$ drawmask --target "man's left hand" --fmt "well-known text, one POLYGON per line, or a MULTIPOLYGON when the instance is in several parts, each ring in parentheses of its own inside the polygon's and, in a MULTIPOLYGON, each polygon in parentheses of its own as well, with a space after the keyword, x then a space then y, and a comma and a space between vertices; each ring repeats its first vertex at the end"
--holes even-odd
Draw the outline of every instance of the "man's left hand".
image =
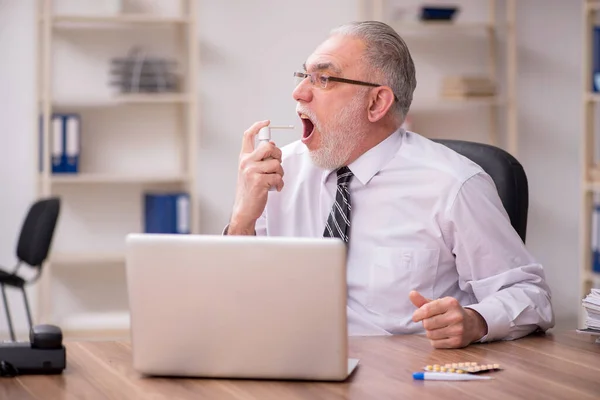
POLYGON ((487 334, 487 324, 481 315, 472 309, 463 308, 455 298, 447 297, 435 300, 431 300, 424 297, 416 291, 411 291, 409 297, 412 303, 418 308, 414 313, 412 318, 414 322, 422 322, 428 338, 434 348, 461 348, 466 346, 473 342, 478 340, 487 334))

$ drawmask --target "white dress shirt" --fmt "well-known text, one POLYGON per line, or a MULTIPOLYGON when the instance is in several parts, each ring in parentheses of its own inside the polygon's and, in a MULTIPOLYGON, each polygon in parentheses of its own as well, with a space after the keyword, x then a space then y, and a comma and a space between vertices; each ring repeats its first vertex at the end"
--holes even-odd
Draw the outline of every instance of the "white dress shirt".
MULTIPOLYGON (((554 326, 554 316, 542 266, 536 262, 512 227, 492 180, 480 167, 454 151, 414 133, 400 129, 348 166, 355 175, 350 185, 352 207, 347 271, 348 289, 348 327, 350 335, 381 335, 425 332, 421 323, 411 322, 415 308, 408 298, 410 290, 417 290, 425 297, 435 299, 450 296, 481 314, 488 326, 488 333, 481 341, 519 338, 539 328, 545 330, 554 326)), ((284 146, 282 161, 285 185, 281 192, 270 192, 266 208, 256 225, 256 235, 311 237, 322 237, 326 220, 335 199, 337 179, 334 171, 320 169, 311 162, 307 148, 300 141, 284 146)))

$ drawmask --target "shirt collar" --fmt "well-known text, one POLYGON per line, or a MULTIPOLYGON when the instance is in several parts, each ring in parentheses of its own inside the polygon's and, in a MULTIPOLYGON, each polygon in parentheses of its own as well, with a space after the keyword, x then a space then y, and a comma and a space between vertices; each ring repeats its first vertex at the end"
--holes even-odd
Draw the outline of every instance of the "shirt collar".
MULTIPOLYGON (((397 152, 401 145, 404 129, 400 128, 381 142, 363 154, 348 166, 356 178, 360 181, 362 185, 367 185, 372 178, 390 161, 397 152)), ((323 171, 322 181, 324 184, 334 170, 327 169, 323 171)))

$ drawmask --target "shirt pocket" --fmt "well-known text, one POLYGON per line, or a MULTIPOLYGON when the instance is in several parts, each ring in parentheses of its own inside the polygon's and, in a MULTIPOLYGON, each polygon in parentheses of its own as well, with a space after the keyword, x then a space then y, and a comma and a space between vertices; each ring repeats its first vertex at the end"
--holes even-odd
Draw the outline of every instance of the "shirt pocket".
POLYGON ((377 247, 369 267, 369 279, 367 289, 367 299, 366 308, 375 313, 388 318, 405 318, 411 315, 415 308, 410 302, 408 295, 411 290, 417 290, 424 296, 429 298, 433 297, 433 286, 436 278, 439 253, 439 249, 377 247))

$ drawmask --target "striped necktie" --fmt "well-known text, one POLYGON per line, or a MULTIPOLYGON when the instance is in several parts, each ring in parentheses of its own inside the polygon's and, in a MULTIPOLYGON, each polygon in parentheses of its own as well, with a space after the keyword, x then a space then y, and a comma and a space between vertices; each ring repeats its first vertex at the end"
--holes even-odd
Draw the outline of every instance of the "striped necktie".
POLYGON ((349 187, 350 181, 353 177, 353 173, 348 167, 344 166, 337 171, 337 189, 335 201, 329 214, 324 231, 324 237, 336 237, 341 238, 347 244, 349 240, 350 219, 351 205, 349 187))

